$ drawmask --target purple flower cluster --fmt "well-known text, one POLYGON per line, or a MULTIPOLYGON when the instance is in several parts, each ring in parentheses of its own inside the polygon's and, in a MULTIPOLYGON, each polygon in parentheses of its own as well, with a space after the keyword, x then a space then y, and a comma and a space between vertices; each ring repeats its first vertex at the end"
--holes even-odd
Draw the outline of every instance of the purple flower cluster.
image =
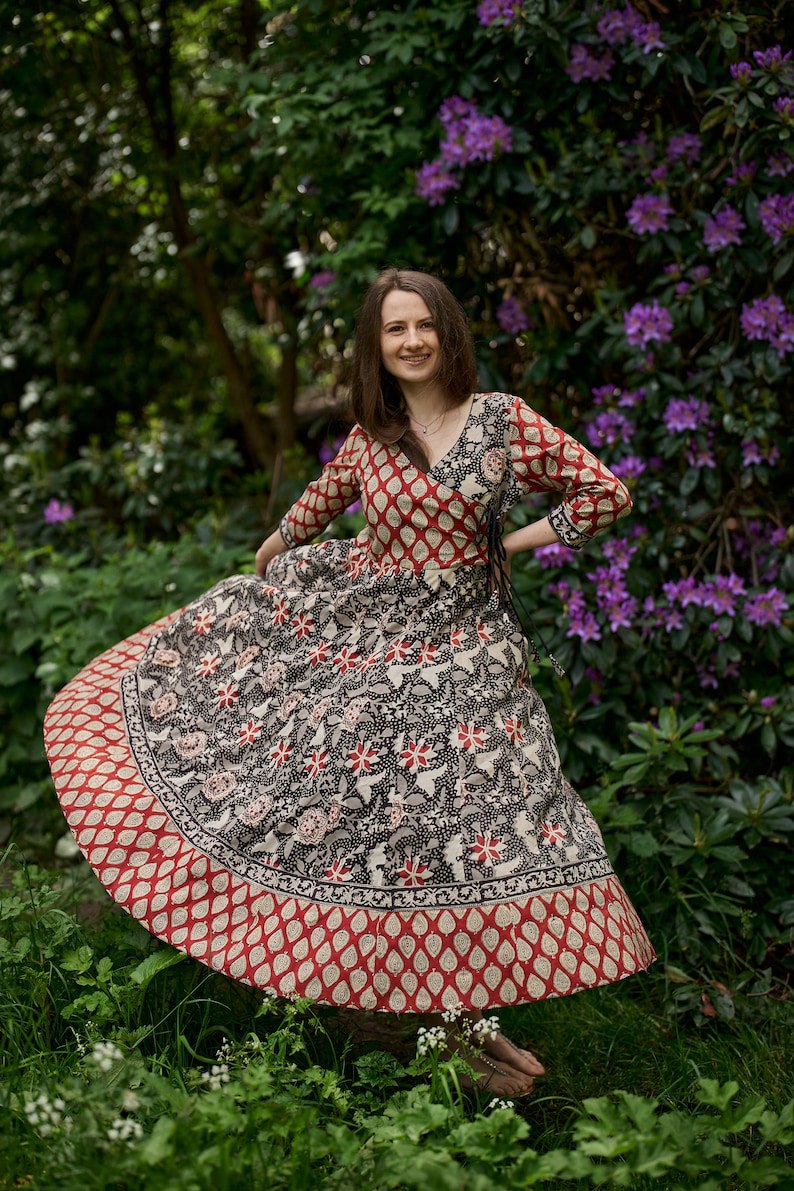
POLYGON ((600 640, 602 635, 600 627, 594 614, 586 608, 585 597, 581 591, 572 589, 566 581, 562 580, 549 584, 549 591, 559 597, 563 604, 564 611, 568 619, 568 627, 566 631, 566 637, 579 637, 582 641, 600 640))
POLYGON ((741 245, 741 231, 745 229, 746 225, 739 212, 730 206, 726 206, 706 221, 703 237, 704 243, 711 253, 732 244, 741 245))
POLYGON ((686 132, 670 136, 667 145, 666 154, 668 161, 673 162, 682 160, 690 164, 698 161, 702 150, 702 140, 697 134, 686 132))
POLYGON ((648 465, 640 456, 633 454, 628 454, 610 463, 610 469, 620 480, 636 479, 647 469, 648 465))
POLYGON ((417 171, 416 178, 415 192, 421 197, 427 200, 429 206, 437 206, 444 202, 448 190, 459 189, 460 183, 458 177, 448 170, 440 159, 429 162, 425 161, 417 171))
POLYGON ((501 329, 510 334, 517 334, 529 328, 531 324, 531 320, 524 310, 517 298, 513 296, 506 296, 496 311, 496 317, 501 329))
POLYGON ((766 170, 769 176, 776 177, 785 177, 794 170, 794 161, 785 153, 771 154, 767 161, 766 170))
POLYGON ((318 290, 324 290, 336 280, 336 273, 328 270, 321 270, 312 275, 309 281, 310 286, 318 290))
POLYGON ((628 343, 633 346, 645 347, 650 341, 665 342, 670 341, 673 323, 669 310, 654 300, 648 303, 636 302, 624 315, 624 329, 628 343))
POLYGON ((774 347, 781 358, 794 347, 794 315, 788 311, 782 299, 775 293, 763 298, 758 298, 750 303, 744 303, 741 310, 740 321, 743 333, 749 340, 766 340, 774 347))
POLYGON ((667 195, 646 194, 636 196, 627 211, 627 221, 634 232, 638 234, 652 234, 662 230, 667 230, 669 218, 674 212, 667 195))
POLYGON ((611 45, 622 45, 629 39, 646 54, 653 49, 665 49, 665 44, 661 39, 661 31, 658 22, 645 22, 631 4, 627 4, 624 9, 605 9, 597 24, 597 31, 601 40, 611 45))
POLYGON ((587 427, 588 440, 596 446, 607 445, 630 441, 634 434, 635 427, 627 417, 615 410, 607 410, 598 414, 587 427))
POLYGON ((790 61, 792 57, 792 51, 788 51, 783 55, 781 45, 777 44, 762 50, 753 52, 753 59, 758 67, 769 71, 775 74, 791 71, 793 65, 790 61))
POLYGON ((473 162, 493 160, 495 156, 509 152, 512 147, 512 130, 500 116, 487 116, 480 112, 475 103, 454 95, 442 103, 438 116, 444 129, 439 158, 422 164, 416 175, 416 192, 432 206, 442 203, 447 190, 458 188, 460 184, 453 170, 473 162))
POLYGON ((696 430, 706 427, 711 422, 709 406, 707 402, 688 394, 687 399, 674 398, 669 401, 663 415, 663 419, 666 429, 670 432, 678 432, 696 430))
POLYGON ((751 437, 741 441, 742 457, 742 465, 746 467, 765 463, 770 465, 776 462, 780 456, 780 451, 776 444, 772 444, 763 450, 757 441, 751 437))
POLYGON ((741 85, 748 85, 752 79, 753 67, 748 61, 741 61, 730 65, 730 74, 733 80, 737 82, 741 85))
POLYGON ((594 399, 593 404, 597 406, 602 406, 608 403, 614 404, 620 407, 633 408, 641 404, 645 397, 646 391, 644 387, 634 390, 624 390, 611 384, 592 388, 591 390, 594 399))
POLYGON ((752 182, 757 171, 757 163, 752 160, 745 162, 740 162, 736 165, 733 173, 726 178, 726 185, 732 187, 736 187, 748 185, 752 182))
POLYGON ((596 567, 593 571, 587 572, 587 578, 595 583, 596 602, 600 611, 606 616, 611 632, 615 633, 620 627, 633 628, 633 619, 638 609, 638 600, 630 594, 626 586, 625 573, 629 565, 631 557, 638 548, 624 541, 622 551, 615 551, 611 557, 607 553, 608 565, 596 567))
POLYGON ((44 510, 43 515, 43 519, 46 524, 53 524, 67 521, 73 518, 74 512, 72 505, 66 502, 63 503, 54 498, 49 501, 44 510))
POLYGON ((690 437, 684 454, 688 465, 695 468, 708 468, 712 469, 716 467, 712 444, 715 432, 708 429, 705 443, 699 441, 697 437, 690 437))
POLYGON ((778 588, 773 586, 766 591, 748 598, 744 606, 743 610, 747 620, 760 626, 781 624, 782 614, 790 608, 785 595, 778 588))
POLYGON ((774 102, 772 106, 774 111, 781 117, 781 121, 787 124, 791 123, 794 118, 794 96, 780 96, 774 102))
POLYGON ((533 557, 539 561, 541 567, 545 569, 559 567, 573 558, 576 552, 565 546, 560 541, 537 548, 533 552, 533 557))
POLYGON ((490 26, 496 24, 508 25, 515 17, 522 7, 522 0, 482 0, 476 10, 480 26, 490 26))
MULTIPOLYGON (((770 624, 779 625, 783 614, 789 607, 784 595, 775 586, 754 595, 747 595, 744 580, 734 572, 698 582, 690 576, 677 581, 669 581, 662 584, 662 590, 669 604, 668 610, 663 606, 654 609, 657 613, 657 624, 664 622, 669 629, 671 620, 675 627, 682 627, 683 622, 678 608, 683 609, 691 605, 702 608, 716 616, 735 617, 740 610, 749 622, 761 625, 770 624), (737 598, 745 597, 743 606, 739 608, 737 598)), ((713 622, 709 627, 713 631, 717 627, 713 622)), ((655 604, 651 596, 650 605, 655 604)), ((649 605, 647 611, 654 610, 649 605)))
POLYGON ((613 53, 608 49, 598 53, 593 51, 585 44, 578 43, 571 46, 569 59, 565 69, 572 81, 578 83, 585 79, 594 81, 611 80, 611 69, 615 61, 613 53))
POLYGON ((794 193, 783 196, 776 194, 767 196, 759 204, 758 212, 761 225, 766 234, 770 236, 774 244, 778 244, 783 237, 794 232, 794 193))

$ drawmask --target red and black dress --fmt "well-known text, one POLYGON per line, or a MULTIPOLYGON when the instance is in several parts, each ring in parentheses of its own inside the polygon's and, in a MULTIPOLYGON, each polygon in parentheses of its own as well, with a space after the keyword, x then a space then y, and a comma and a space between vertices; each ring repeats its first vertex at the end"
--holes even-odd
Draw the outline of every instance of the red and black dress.
POLYGON ((616 981, 649 966, 655 951, 609 860, 596 822, 563 773, 549 716, 529 674, 527 640, 497 568, 502 517, 524 494, 548 488, 561 494, 548 519, 563 544, 577 550, 632 509, 624 484, 579 442, 510 393, 475 393, 459 440, 427 473, 355 424, 335 457, 280 520, 288 548, 270 563, 265 577, 237 574, 95 658, 57 694, 46 714, 45 741, 58 797, 80 848, 111 896, 160 939, 238 980, 284 996, 303 995, 333 1005, 402 1013, 514 1005, 616 981), (339 513, 359 499, 367 522, 356 538, 312 541, 339 513))

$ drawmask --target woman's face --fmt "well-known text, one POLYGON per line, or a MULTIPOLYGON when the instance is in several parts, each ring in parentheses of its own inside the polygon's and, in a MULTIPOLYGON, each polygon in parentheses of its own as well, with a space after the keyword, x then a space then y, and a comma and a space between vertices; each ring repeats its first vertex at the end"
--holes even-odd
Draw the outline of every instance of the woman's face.
POLYGON ((385 295, 381 307, 381 355, 384 368, 401 382, 426 382, 434 376, 440 365, 440 346, 434 322, 426 304, 420 295, 409 291, 391 290, 385 295))

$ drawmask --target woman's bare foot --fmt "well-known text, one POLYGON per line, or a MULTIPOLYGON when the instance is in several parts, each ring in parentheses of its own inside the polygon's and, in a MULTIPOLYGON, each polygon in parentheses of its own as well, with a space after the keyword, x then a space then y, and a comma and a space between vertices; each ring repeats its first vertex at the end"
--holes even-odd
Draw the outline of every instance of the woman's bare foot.
MULTIPOLYGON (((449 1059, 454 1052, 460 1052, 476 1073, 483 1073, 473 1084, 470 1077, 464 1074, 459 1075, 461 1086, 470 1090, 474 1085, 480 1090, 500 1096, 520 1097, 529 1094, 534 1088, 533 1074, 518 1065, 521 1056, 517 1050, 515 1056, 495 1062, 488 1053, 477 1054, 458 1033, 447 1029, 440 1013, 426 1017, 431 1023, 444 1029, 447 1034, 446 1044, 440 1052, 441 1059, 449 1059)), ((479 1043, 486 1052, 487 1047, 480 1038, 479 1043)))

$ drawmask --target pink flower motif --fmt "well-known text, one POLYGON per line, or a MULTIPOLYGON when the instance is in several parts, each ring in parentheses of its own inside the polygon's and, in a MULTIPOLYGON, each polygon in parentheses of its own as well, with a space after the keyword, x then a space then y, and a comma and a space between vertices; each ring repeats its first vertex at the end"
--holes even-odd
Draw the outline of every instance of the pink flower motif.
POLYGON ((293 746, 286 741, 281 740, 275 748, 271 750, 270 755, 275 764, 280 767, 284 764, 291 754, 293 750, 293 746))
POLYGON ((250 719, 244 726, 239 729, 239 743, 242 745, 247 745, 255 742, 262 729, 262 724, 250 719))
POLYGON ((458 725, 456 742, 467 750, 472 751, 485 746, 485 729, 472 723, 458 725))
POLYGON ((385 656, 385 661, 388 663, 395 661, 402 662, 409 652, 412 644, 401 639, 395 639, 390 644, 385 656))
POLYGON ((252 644, 236 656, 235 665, 236 670, 243 670, 251 664, 261 651, 259 645, 252 644))
POLYGON ((292 714, 296 707, 300 704, 304 697, 301 693, 293 692, 283 701, 278 710, 279 717, 285 723, 292 714))
POLYGON ((204 752, 207 738, 206 734, 202 731, 194 731, 196 732, 187 733, 174 743, 174 749, 177 754, 184 759, 190 759, 204 752))
POLYGON ((544 837, 544 842, 550 845, 559 846, 565 838, 566 834, 562 827, 558 824, 552 824, 548 822, 540 823, 541 831, 544 837))
POLYGON ((239 690, 234 683, 230 682, 218 688, 216 694, 219 707, 226 708, 233 707, 239 697, 239 690))
POLYGON ((154 664, 161 665, 170 668, 178 666, 180 661, 180 655, 176 650, 161 648, 156 650, 153 655, 153 660, 154 664))
POLYGON ((506 719, 504 722, 504 727, 509 739, 513 742, 520 742, 523 738, 523 731, 520 720, 514 719, 506 719))
POLYGON ((360 696, 351 700, 344 709, 342 719, 342 726, 348 730, 352 730, 358 722, 362 712, 367 705, 367 701, 365 697, 360 696))
POLYGON ((404 820, 405 816, 405 805, 403 799, 397 795, 390 795, 390 808, 389 827, 393 830, 400 826, 404 820))
POLYGON ((248 619, 250 614, 248 609, 241 609, 236 612, 227 618, 225 625, 226 630, 236 627, 239 624, 248 619))
POLYGON ((310 636, 314 626, 314 621, 310 614, 306 612, 300 612, 294 617, 291 622, 295 629, 295 635, 296 639, 301 639, 310 636))
POLYGON ((419 656, 419 664, 424 665, 434 661, 439 647, 435 644, 426 640, 420 647, 419 656))
POLYGON ((150 714, 153 719, 160 719, 174 711, 178 705, 178 698, 175 692, 169 692, 156 699, 150 707, 150 714))
POLYGON ((208 801, 218 801, 228 796, 237 786, 237 780, 233 773, 226 771, 217 771, 206 778, 202 785, 202 792, 208 801))
POLYGON ((422 768, 427 768, 430 763, 430 759, 432 752, 431 747, 424 740, 417 741, 411 740, 405 750, 401 753, 402 763, 409 771, 415 772, 422 768))
POLYGON ((425 876, 429 871, 429 867, 423 864, 417 856, 412 858, 406 858, 402 867, 397 874, 404 886, 421 886, 425 884, 425 876))
POLYGON ((309 650, 308 649, 307 656, 312 666, 316 666, 322 662, 327 660, 329 652, 328 646, 325 642, 321 641, 309 650))
POLYGON ((326 696, 317 702, 312 708, 309 714, 309 721, 314 727, 321 721, 331 702, 326 696))
POLYGON ((373 762, 378 759, 378 754, 371 746, 369 742, 359 741, 355 748, 348 753, 348 760, 347 765, 357 774, 371 772, 373 762))
POLYGON ((506 463, 506 453, 504 448, 498 447, 491 447, 484 452, 481 461, 482 472, 486 479, 494 483, 498 483, 504 474, 506 463))
POLYGON ((201 635, 207 633, 214 622, 214 616, 207 610, 203 610, 198 614, 194 623, 194 633, 201 635))
POLYGON ((326 751, 321 749, 316 749, 311 752, 310 757, 304 766, 304 771, 308 772, 311 777, 315 778, 320 775, 327 765, 328 759, 328 755, 326 751))
POLYGON ((476 834, 475 842, 469 845, 475 860, 491 866, 501 858, 504 845, 501 839, 493 836, 490 831, 476 834))
POLYGON ((337 859, 333 861, 329 867, 325 872, 326 879, 337 883, 348 881, 351 877, 351 869, 345 866, 344 860, 337 859))
POLYGON ((296 833, 302 843, 319 843, 325 837, 327 825, 327 815, 320 807, 309 807, 302 815, 297 824, 296 833))
POLYGON ((244 807, 237 811, 237 817, 244 823, 249 826, 257 826, 265 817, 271 809, 273 804, 273 797, 267 794, 263 794, 244 807))
POLYGON ((214 674, 218 666, 219 658, 217 654, 213 655, 208 653, 203 656, 195 669, 196 674, 202 677, 208 677, 214 674))
POLYGON ((278 661, 268 666, 261 680, 261 684, 264 690, 269 690, 276 686, 284 679, 286 672, 286 668, 283 662, 278 661))

